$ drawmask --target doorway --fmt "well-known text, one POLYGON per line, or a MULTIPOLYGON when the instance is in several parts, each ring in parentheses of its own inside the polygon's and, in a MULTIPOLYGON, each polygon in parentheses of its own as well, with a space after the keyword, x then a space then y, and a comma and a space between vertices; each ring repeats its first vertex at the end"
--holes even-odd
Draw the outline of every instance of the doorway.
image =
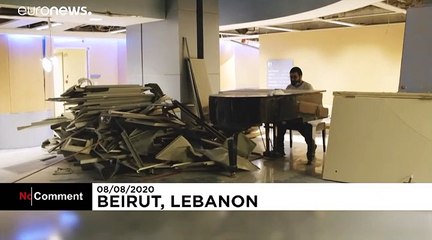
MULTIPOLYGON (((78 79, 83 78, 88 78, 88 52, 86 48, 75 48, 73 49, 55 49, 54 52, 55 60, 53 72, 54 82, 54 93, 55 97, 58 97, 68 89, 72 87, 78 83, 78 79)), ((60 102, 55 102, 55 116, 61 116, 65 111, 65 106, 60 102)))

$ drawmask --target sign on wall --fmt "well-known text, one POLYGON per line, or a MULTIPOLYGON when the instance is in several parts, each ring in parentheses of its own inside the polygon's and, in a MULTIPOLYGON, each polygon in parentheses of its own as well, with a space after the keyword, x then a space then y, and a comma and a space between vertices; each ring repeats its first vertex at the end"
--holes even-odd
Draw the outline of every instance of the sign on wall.
POLYGON ((269 60, 267 64, 267 88, 270 89, 284 89, 289 85, 290 81, 290 71, 293 66, 293 60, 291 59, 277 59, 273 60, 269 60))

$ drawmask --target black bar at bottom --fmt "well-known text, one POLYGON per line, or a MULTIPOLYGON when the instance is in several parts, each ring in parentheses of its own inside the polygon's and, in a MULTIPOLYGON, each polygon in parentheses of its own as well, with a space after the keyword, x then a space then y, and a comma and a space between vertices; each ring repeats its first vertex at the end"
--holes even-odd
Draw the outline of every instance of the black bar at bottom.
POLYGON ((0 210, 92 210, 92 183, 67 183, 61 184, 39 183, 0 183, 1 200, 0 210))

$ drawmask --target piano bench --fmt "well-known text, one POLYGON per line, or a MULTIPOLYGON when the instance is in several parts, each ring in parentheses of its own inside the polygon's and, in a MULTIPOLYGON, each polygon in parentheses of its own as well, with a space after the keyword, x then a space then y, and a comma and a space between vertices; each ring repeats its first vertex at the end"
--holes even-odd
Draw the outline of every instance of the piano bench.
MULTIPOLYGON (((312 125, 312 137, 315 141, 315 134, 317 131, 321 131, 322 135, 323 145, 323 152, 326 152, 326 127, 327 127, 325 122, 320 120, 315 120, 313 121, 307 122, 312 125)), ((289 129, 290 141, 290 148, 292 148, 293 141, 292 136, 292 129, 289 129)))

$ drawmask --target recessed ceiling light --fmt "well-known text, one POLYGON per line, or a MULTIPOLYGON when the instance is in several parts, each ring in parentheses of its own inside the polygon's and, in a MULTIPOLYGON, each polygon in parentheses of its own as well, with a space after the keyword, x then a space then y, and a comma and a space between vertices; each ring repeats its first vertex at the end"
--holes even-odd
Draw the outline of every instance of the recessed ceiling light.
POLYGON ((104 19, 100 18, 91 18, 88 20, 93 21, 101 21, 104 19))
POLYGON ((110 31, 111 34, 121 33, 126 32, 126 28, 122 29, 116 30, 113 31, 110 31))
MULTIPOLYGON (((47 25, 43 25, 35 28, 37 30, 42 30, 49 29, 50 25, 49 27, 49 24, 45 24, 47 25)), ((51 23, 51 27, 54 27, 62 25, 62 23, 51 23)))

